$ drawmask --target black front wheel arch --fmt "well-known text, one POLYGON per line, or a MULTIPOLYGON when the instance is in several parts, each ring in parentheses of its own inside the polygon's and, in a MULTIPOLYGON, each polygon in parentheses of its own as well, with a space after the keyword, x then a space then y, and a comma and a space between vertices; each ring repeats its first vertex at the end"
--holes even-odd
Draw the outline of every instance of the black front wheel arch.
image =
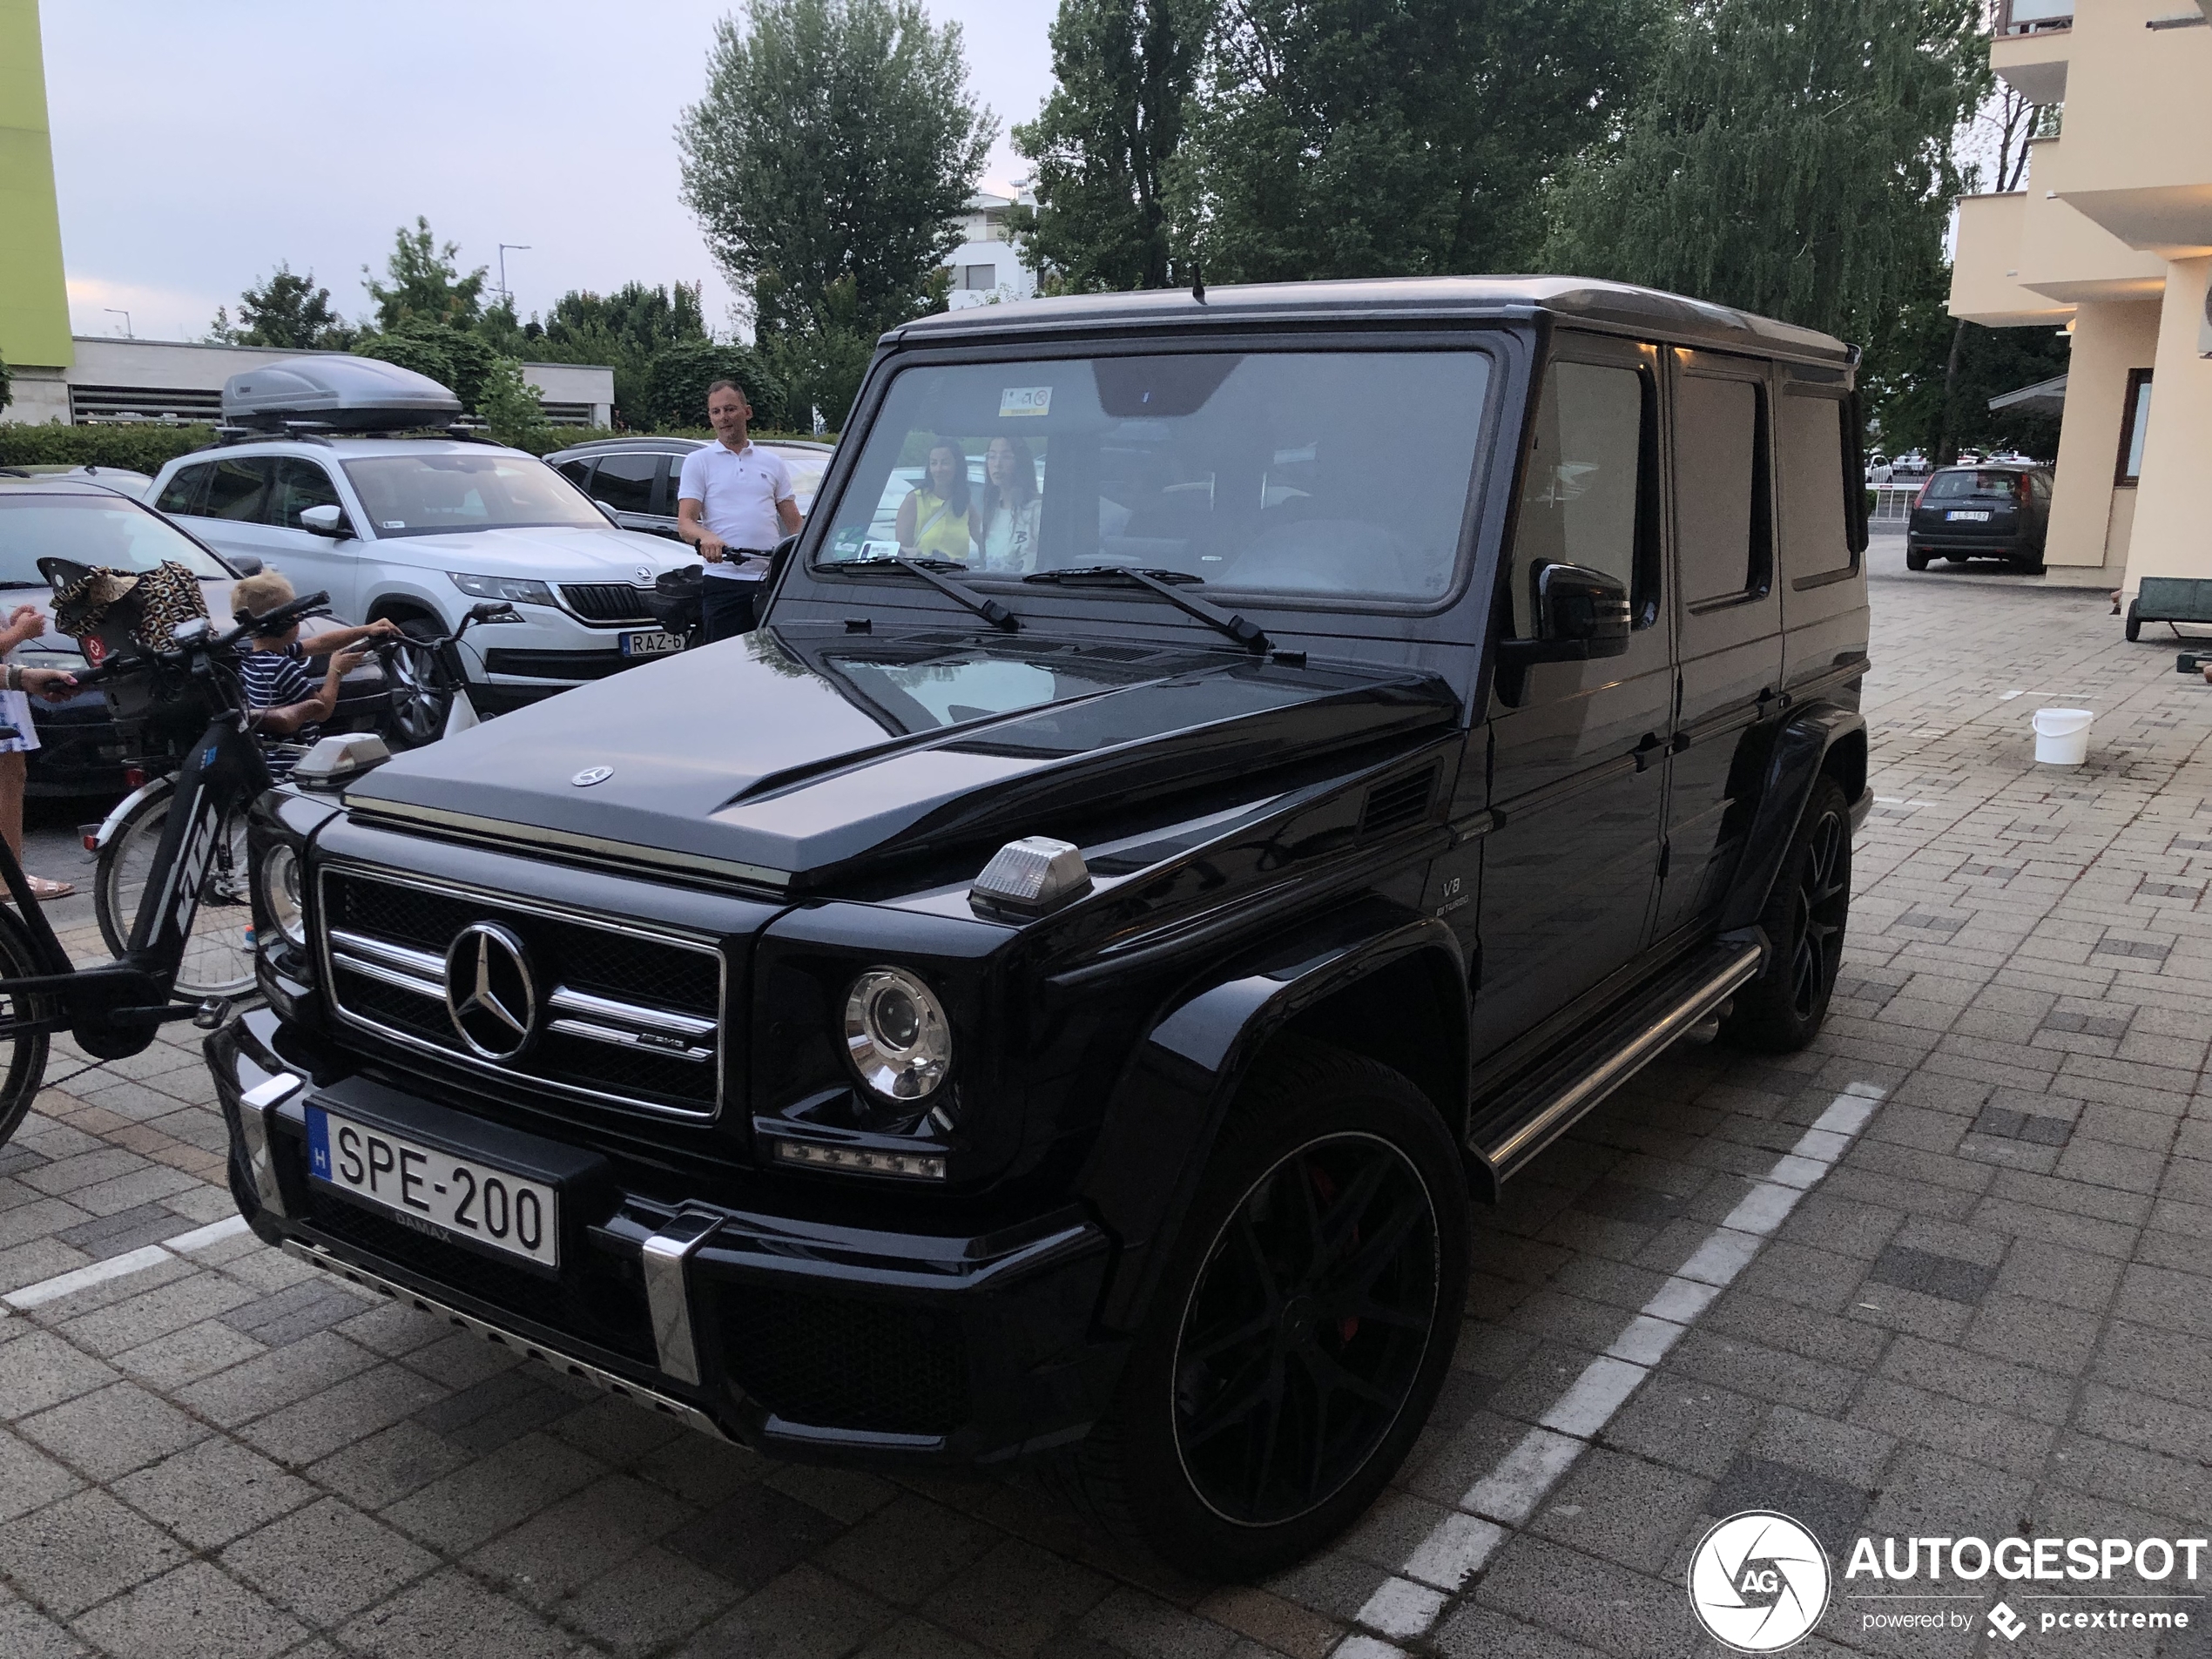
POLYGON ((1817 777, 1759 921, 1772 952, 1759 976, 1737 994, 1722 1028, 1722 1037, 1738 1047, 1765 1052, 1792 1052, 1808 1045, 1823 1024, 1840 968, 1851 897, 1852 837, 1850 803, 1839 781, 1829 772, 1817 777))
POLYGON ((1469 1244, 1467 1184, 1457 1148, 1432 1102, 1400 1073, 1370 1058, 1289 1035, 1274 1042, 1242 1088, 1180 1231, 1109 1413, 1073 1455, 1079 1495, 1091 1509, 1184 1571, 1227 1581, 1264 1575, 1302 1558, 1354 1521, 1398 1468, 1427 1418, 1449 1366, 1466 1294, 1469 1244))

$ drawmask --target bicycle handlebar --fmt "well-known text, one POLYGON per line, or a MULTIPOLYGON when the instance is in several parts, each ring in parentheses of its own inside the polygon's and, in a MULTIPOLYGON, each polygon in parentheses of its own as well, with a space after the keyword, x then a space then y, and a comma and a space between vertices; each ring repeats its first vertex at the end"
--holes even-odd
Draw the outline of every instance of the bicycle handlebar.
POLYGON ((94 685, 119 675, 146 671, 160 662, 180 662, 197 651, 208 653, 233 647, 246 638, 277 634, 329 601, 327 590, 296 598, 265 614, 234 613, 234 621, 244 617, 231 631, 153 652, 114 658, 72 675, 78 686, 94 685))

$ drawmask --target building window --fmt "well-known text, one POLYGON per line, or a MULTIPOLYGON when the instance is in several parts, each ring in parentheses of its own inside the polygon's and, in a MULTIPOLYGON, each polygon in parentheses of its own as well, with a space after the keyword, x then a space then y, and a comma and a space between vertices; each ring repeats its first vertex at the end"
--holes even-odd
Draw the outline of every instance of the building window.
POLYGON ((986 291, 997 287, 996 267, 995 264, 973 264, 963 266, 960 286, 964 290, 986 291))
POLYGON ((2120 438, 2115 482, 2133 485, 2139 482, 2150 410, 2153 371, 2148 368, 2131 370, 2128 381, 2120 438))

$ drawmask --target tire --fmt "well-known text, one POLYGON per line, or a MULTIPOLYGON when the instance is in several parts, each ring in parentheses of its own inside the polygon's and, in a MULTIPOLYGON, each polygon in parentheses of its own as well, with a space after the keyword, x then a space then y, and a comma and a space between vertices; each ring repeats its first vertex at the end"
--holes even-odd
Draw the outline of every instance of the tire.
POLYGON ((2013 562, 2013 568, 2021 574, 2033 575, 2045 574, 2046 565, 2042 554, 2039 551, 2023 555, 2013 562))
POLYGON ((1465 1179, 1455 1144, 1430 1101, 1400 1074, 1370 1059, 1291 1039, 1278 1041, 1247 1082, 1204 1173, 1109 1412, 1073 1453, 1076 1495, 1096 1516, 1141 1540, 1179 1570, 1223 1581, 1252 1578, 1302 1559, 1364 1513, 1402 1461, 1426 1420, 1448 1368, 1466 1291, 1469 1238, 1465 1179))
POLYGON ((1912 571, 1925 571, 1928 563, 1928 556, 1925 553, 1908 547, 1905 556, 1906 569, 1912 571))
MULTIPOLYGON (((225 819, 202 889, 201 900, 174 986, 179 995, 199 998, 235 995, 251 988, 254 982, 246 810, 242 806, 225 819)), ((103 938, 112 956, 124 955, 174 795, 165 792, 141 801, 100 852, 95 879, 95 909, 103 938)))
POLYGON ((436 687, 434 655, 426 642, 442 637, 443 631, 436 623, 416 617, 395 617, 403 634, 413 643, 393 651, 386 660, 390 685, 385 722, 386 734, 395 752, 422 746, 442 737, 452 700, 452 692, 436 687))
POLYGON ((1763 974, 1737 995, 1721 1035, 1737 1047, 1764 1052, 1792 1052, 1811 1042, 1824 1019, 1840 964, 1849 908, 1851 851, 1849 806, 1841 786, 1825 773, 1816 781, 1760 921, 1774 951, 1763 974))
POLYGON ((2125 637, 2128 643, 2138 643, 2140 637, 2141 625, 2137 602, 2130 601, 2126 610, 2124 624, 2125 637))
MULTIPOLYGON (((20 1011, 30 1017, 46 1018, 57 1013, 57 1003, 50 996, 20 998, 0 995, 0 1146, 9 1142, 34 1101, 42 1084, 49 1052, 50 1036, 44 1031, 20 1033, 10 1029, 20 1011)), ((26 977, 41 972, 26 927, 12 909, 0 907, 0 978, 26 977)))

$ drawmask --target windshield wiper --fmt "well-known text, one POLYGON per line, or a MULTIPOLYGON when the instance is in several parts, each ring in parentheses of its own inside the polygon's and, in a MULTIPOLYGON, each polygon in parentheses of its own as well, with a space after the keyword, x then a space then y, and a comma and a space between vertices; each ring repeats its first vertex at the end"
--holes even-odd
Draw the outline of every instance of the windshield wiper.
POLYGON ((1267 635, 1241 614, 1230 612, 1181 590, 1175 583, 1202 584, 1204 578, 1185 572, 1113 564, 1096 564, 1036 572, 1022 578, 1026 583, 1061 584, 1091 583, 1136 584, 1166 599, 1183 610, 1221 631, 1256 653, 1264 653, 1271 648, 1267 635))
POLYGON ((1004 605, 950 578, 945 572, 964 572, 970 567, 960 562, 935 557, 919 559, 899 556, 874 556, 849 561, 835 561, 819 568, 840 571, 898 569, 918 577, 1006 632, 1018 631, 1020 625, 1017 617, 1004 605))

